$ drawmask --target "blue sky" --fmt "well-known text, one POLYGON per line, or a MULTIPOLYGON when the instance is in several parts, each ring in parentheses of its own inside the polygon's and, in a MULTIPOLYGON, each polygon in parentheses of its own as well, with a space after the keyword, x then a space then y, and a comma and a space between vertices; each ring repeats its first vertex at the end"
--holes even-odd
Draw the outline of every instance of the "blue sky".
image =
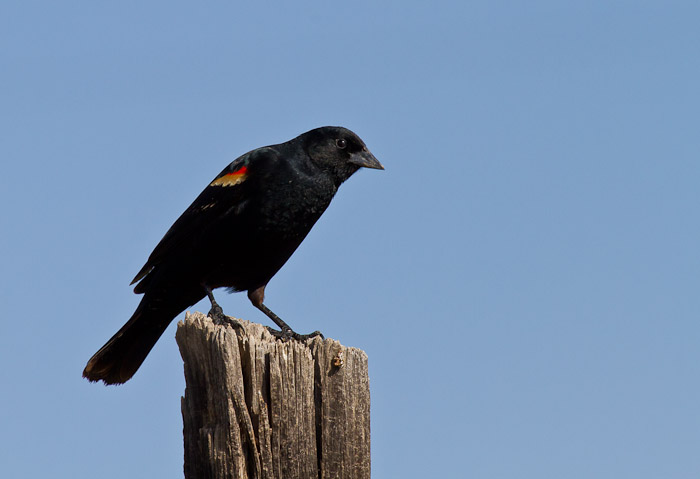
MULTIPOLYGON (((342 125, 357 131, 387 171, 362 171, 348 181, 305 242, 267 287, 267 304, 298 331, 316 330, 369 353, 372 402, 373 477, 584 478, 696 478, 700 473, 699 222, 700 6, 695 2, 315 2, 238 5, 234 2, 5 2, 0 6, 0 154, 3 160, 0 253, 4 327, 1 336, 0 461, 5 477, 182 477, 182 425, 179 407, 185 384, 172 324, 133 380, 118 388, 90 384, 79 376, 88 358, 129 318, 138 301, 128 284, 166 230, 203 188, 231 160, 250 149, 287 140, 318 125, 342 125)), ((242 294, 216 296, 228 314, 269 324, 242 294)))

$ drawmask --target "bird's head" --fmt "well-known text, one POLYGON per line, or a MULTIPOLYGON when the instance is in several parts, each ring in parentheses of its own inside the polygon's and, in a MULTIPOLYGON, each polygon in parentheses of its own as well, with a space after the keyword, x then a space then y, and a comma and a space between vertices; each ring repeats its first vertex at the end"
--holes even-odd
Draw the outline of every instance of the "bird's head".
POLYGON ((320 169, 329 173, 338 185, 347 179, 361 167, 377 169, 385 169, 382 165, 367 148, 364 142, 354 132, 342 127, 330 127, 326 126, 312 130, 301 135, 304 148, 311 159, 320 169))

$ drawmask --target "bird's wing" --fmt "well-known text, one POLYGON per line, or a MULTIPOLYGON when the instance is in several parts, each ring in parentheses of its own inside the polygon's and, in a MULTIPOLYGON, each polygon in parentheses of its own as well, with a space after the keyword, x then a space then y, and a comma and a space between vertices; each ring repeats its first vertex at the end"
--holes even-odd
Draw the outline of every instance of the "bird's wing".
MULTIPOLYGON (((134 278, 131 284, 141 281, 159 264, 171 256, 185 253, 204 228, 226 216, 239 214, 247 202, 252 183, 260 184, 255 177, 261 175, 267 165, 273 164, 278 157, 278 153, 273 148, 265 147, 247 153, 236 159, 213 180, 173 224, 152 252, 147 262, 134 278)), ((137 293, 143 292, 142 283, 134 288, 137 293)))

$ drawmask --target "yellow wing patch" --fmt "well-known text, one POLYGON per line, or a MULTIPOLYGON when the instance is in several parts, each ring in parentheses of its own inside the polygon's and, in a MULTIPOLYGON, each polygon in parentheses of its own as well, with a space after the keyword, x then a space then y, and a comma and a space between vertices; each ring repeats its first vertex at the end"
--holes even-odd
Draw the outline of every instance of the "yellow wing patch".
POLYGON ((228 187, 237 185, 243 182, 247 177, 247 166, 242 166, 242 167, 232 172, 219 177, 212 182, 209 186, 219 186, 228 187))

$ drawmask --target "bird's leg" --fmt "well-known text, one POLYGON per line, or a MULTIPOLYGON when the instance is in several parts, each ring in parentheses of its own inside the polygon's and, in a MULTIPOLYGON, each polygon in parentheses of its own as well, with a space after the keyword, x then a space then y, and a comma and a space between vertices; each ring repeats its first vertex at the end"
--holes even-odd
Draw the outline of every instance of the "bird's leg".
POLYGON ((232 318, 225 315, 222 308, 216 301, 213 295, 213 293, 210 287, 206 285, 203 285, 207 295, 211 303, 211 308, 207 315, 212 319, 214 323, 220 325, 229 324, 236 328, 241 328, 242 326, 239 322, 232 318))
POLYGON ((314 337, 319 336, 323 339, 323 335, 318 331, 308 334, 299 334, 295 332, 278 316, 266 306, 263 303, 265 286, 261 286, 261 287, 248 291, 248 296, 252 304, 270 318, 280 329, 280 332, 267 326, 266 328, 273 336, 284 341, 293 338, 302 341, 314 337))

